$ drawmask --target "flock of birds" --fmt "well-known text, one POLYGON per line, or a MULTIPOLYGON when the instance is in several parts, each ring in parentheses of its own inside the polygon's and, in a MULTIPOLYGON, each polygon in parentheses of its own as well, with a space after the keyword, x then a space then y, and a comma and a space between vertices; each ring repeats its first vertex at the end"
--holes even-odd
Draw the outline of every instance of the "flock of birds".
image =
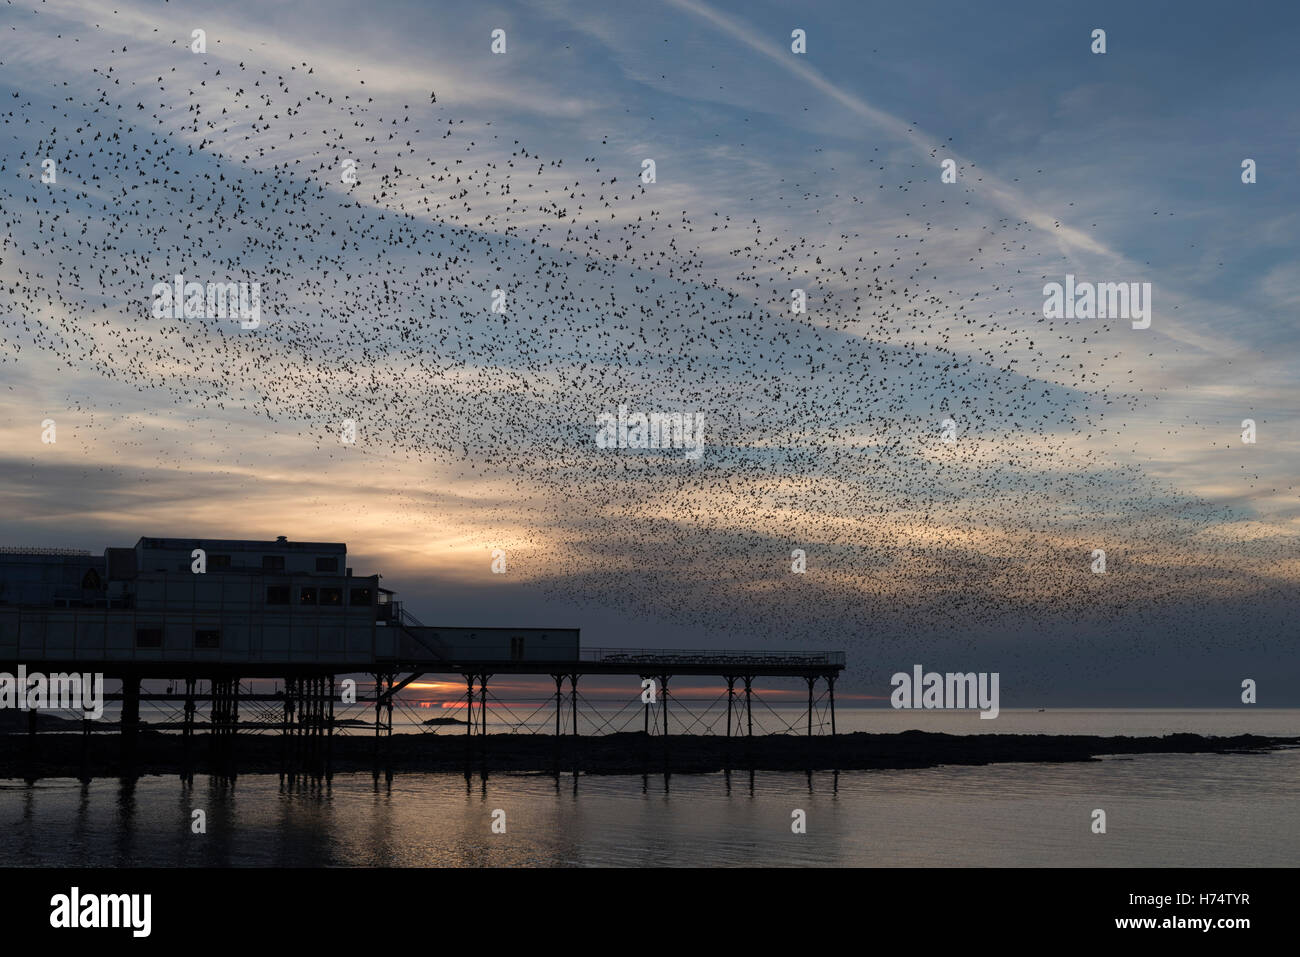
MULTIPOLYGON (((1196 622, 1268 547, 1199 534, 1234 515, 1162 486, 1114 454, 1123 435, 1110 421, 1148 402, 1105 322, 1045 320, 1036 289, 1063 270, 1023 276, 1006 263, 1034 254, 1035 229, 1009 217, 986 222, 955 264, 943 216, 883 158, 863 170, 862 196, 775 183, 793 221, 830 227, 801 233, 734 208, 674 205, 671 191, 641 180, 640 157, 545 156, 491 122, 466 122, 432 92, 419 104, 378 103, 365 87, 331 90, 305 61, 274 70, 176 47, 173 62, 145 70, 124 46, 90 62, 68 38, 67 74, 45 91, 0 65, 9 88, 0 109, 0 367, 41 362, 138 393, 219 433, 225 423, 314 441, 321 471, 363 456, 374 471, 418 462, 508 489, 475 505, 475 527, 511 529, 532 567, 512 567, 557 597, 655 615, 664 621, 824 646, 849 644, 886 628, 902 643, 1011 627, 1049 633, 1062 622, 1121 622, 1135 644, 1148 625, 1205 644, 1196 622), (612 452, 595 448, 596 416, 622 404, 639 411, 704 413, 707 449, 698 461, 678 451, 612 452), (228 318, 156 318, 149 290, 177 275, 199 282, 260 281, 261 326, 251 330, 228 318), (867 223, 865 193, 893 189, 916 226, 884 234, 867 223), (958 265, 971 280, 957 290, 939 275, 958 265), (358 423, 355 447, 337 441, 345 419, 358 423), (42 183, 42 158, 56 159, 56 183, 42 183), (1107 574, 1093 572, 1093 548, 1107 549, 1107 574), (791 312, 792 290, 806 291, 807 313, 791 312), (806 551, 807 573, 792 572, 793 550, 806 551), (340 176, 346 159, 355 161, 355 183, 340 176)), ((393 514, 423 506, 399 495, 393 514)), ((1259 601, 1260 629, 1268 628, 1269 600, 1259 601)), ((76 402, 111 416, 90 396, 76 402)))

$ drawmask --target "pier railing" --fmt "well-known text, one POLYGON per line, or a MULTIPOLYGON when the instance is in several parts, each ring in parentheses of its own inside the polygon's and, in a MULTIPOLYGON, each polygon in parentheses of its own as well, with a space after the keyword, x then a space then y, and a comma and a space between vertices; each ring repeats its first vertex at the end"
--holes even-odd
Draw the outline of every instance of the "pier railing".
POLYGON ((657 664, 664 663, 702 665, 742 665, 746 664, 777 665, 813 665, 844 666, 846 655, 842 652, 813 652, 721 649, 713 650, 689 649, 601 648, 582 648, 580 652, 580 660, 612 664, 657 664))

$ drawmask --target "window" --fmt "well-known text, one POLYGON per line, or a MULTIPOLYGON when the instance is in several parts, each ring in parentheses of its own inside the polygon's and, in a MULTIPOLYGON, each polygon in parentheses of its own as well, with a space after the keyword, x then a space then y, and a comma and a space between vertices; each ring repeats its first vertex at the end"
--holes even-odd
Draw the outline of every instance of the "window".
POLYGON ((338 561, 337 557, 316 557, 315 567, 317 572, 338 572, 338 561))
POLYGON ((284 555, 264 555, 262 561, 262 566, 264 570, 275 570, 280 571, 284 570, 284 555))
POLYGON ((212 568, 227 569, 231 567, 231 556, 227 554, 214 554, 208 556, 208 566, 212 568))
POLYGON ((161 628, 137 628, 135 646, 142 649, 162 647, 163 631, 161 628))
POLYGON ((524 652, 524 642, 525 640, 523 636, 515 636, 510 639, 510 655, 512 660, 519 660, 523 658, 524 652))
POLYGON ((92 568, 87 570, 82 580, 81 587, 85 590, 101 590, 102 586, 100 577, 95 569, 92 568))
POLYGON ((362 606, 370 607, 373 603, 373 597, 372 590, 368 588, 352 588, 350 592, 350 605, 355 607, 362 606))
POLYGON ((271 605, 290 605, 290 590, 289 586, 268 586, 266 590, 266 604, 271 605))
POLYGON ((315 605, 317 602, 317 589, 314 587, 304 587, 300 589, 299 605, 315 605))
POLYGON ((320 588, 320 604, 330 606, 341 606, 343 603, 343 593, 341 588, 320 588))
POLYGON ((195 630, 194 647, 197 649, 215 649, 220 647, 220 630, 195 630))

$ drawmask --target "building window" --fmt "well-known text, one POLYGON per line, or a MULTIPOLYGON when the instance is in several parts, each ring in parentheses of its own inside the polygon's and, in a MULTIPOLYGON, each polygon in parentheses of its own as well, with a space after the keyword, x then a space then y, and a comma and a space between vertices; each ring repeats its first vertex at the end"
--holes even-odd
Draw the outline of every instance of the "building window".
POLYGON ((215 649, 220 647, 220 630, 195 630, 194 647, 197 649, 215 649))
POLYGON ((280 571, 284 570, 284 555, 264 555, 262 561, 262 566, 264 570, 280 571))
POLYGON ((315 563, 317 572, 338 572, 338 561, 337 557, 317 557, 315 563))
POLYGON ((314 587, 304 587, 300 589, 299 605, 313 605, 317 604, 317 589, 314 587))
POLYGON ((231 556, 227 554, 214 554, 208 556, 207 560, 209 568, 229 569, 231 566, 231 556))
POLYGON ((515 636, 510 638, 510 655, 512 660, 521 660, 524 655, 524 646, 525 638, 522 636, 515 636))
POLYGON ((356 607, 363 606, 368 607, 373 604, 373 597, 372 590, 368 588, 353 588, 350 592, 350 605, 356 607))
POLYGON ((162 648, 163 632, 162 628, 137 628, 135 646, 142 649, 155 648, 162 648))
POLYGON ((290 605, 290 590, 289 586, 268 586, 266 590, 266 603, 269 605, 290 605))
POLYGON ((328 606, 341 606, 343 603, 343 593, 341 588, 320 588, 320 604, 328 606))

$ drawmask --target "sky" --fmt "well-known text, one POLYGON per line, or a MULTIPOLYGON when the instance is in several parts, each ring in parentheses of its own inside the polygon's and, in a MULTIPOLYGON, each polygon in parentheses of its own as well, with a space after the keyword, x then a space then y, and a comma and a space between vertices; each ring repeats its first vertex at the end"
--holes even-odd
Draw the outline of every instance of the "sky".
POLYGON ((845 695, 886 696, 894 671, 999 671, 1003 705, 1238 706, 1242 679, 1260 681, 1260 705, 1300 705, 1297 629, 1299 291, 1295 8, 1212 4, 706 3, 152 3, 53 0, 0 6, 0 543, 101 548, 156 536, 346 541, 357 574, 379 573, 426 624, 580 626, 585 646, 804 648, 846 651, 845 695), (260 281, 263 324, 155 315, 151 289, 181 272, 194 281, 260 281), (597 417, 618 408, 704 415, 704 454, 597 447, 597 417), (1065 279, 1152 284, 1150 329, 1116 318, 1049 320, 1042 287, 1065 279), (357 422, 357 442, 338 441, 345 418, 357 422), (58 179, 43 184, 41 159, 54 157, 58 179), (343 160, 356 160, 357 183, 340 180, 343 160), (794 288, 806 293, 807 313, 790 312, 794 288))

